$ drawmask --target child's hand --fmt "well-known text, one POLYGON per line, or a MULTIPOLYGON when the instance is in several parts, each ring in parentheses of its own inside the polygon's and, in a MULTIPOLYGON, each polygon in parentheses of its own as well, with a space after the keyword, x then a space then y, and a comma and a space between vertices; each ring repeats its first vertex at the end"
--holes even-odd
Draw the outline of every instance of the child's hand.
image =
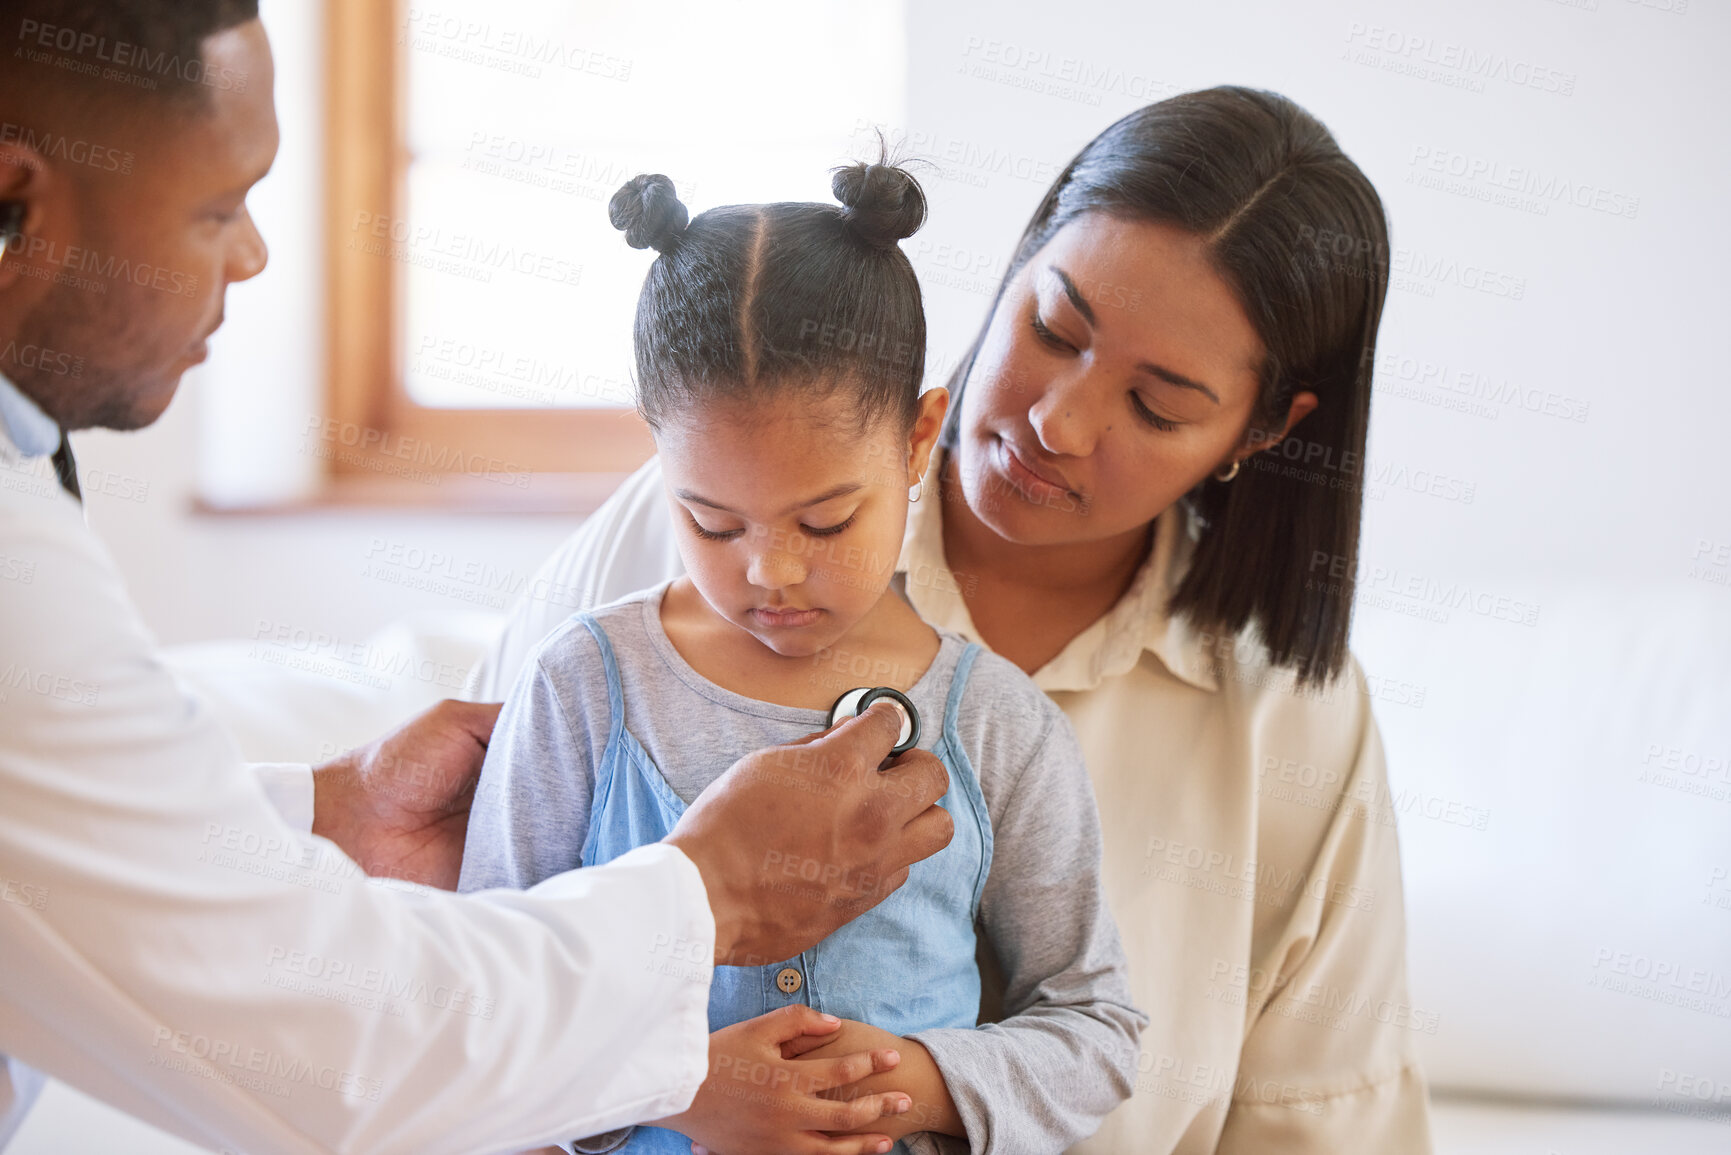
POLYGON ((687 1111, 653 1123, 693 1137, 693 1151, 719 1155, 861 1155, 888 1151, 892 1142, 881 1130, 830 1137, 822 1132, 861 1132, 882 1118, 909 1110, 910 1096, 891 1089, 830 1100, 819 1093, 849 1088, 866 1076, 891 1070, 900 1062, 896 1049, 836 1049, 818 1058, 784 1057, 782 1046, 806 1036, 829 1037, 843 1022, 802 1005, 791 1005, 711 1034, 708 1076, 687 1111))
POLYGON ((837 1031, 823 1035, 806 1034, 785 1041, 780 1048, 785 1059, 829 1057, 864 1051, 896 1050, 903 1058, 892 1073, 875 1073, 860 1081, 821 1092, 823 1098, 845 1099, 857 1096, 875 1097, 891 1091, 903 1092, 913 1101, 909 1111, 874 1125, 875 1130, 897 1139, 914 1132, 928 1131, 965 1138, 967 1134, 938 1066, 925 1047, 915 1040, 902 1038, 867 1023, 844 1019, 837 1031))

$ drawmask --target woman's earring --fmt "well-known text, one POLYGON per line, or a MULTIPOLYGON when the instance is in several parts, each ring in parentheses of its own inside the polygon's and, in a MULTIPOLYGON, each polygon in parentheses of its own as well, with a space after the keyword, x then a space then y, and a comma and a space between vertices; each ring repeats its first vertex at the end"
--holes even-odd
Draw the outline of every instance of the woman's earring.
POLYGON ((910 487, 909 492, 909 502, 918 502, 923 497, 924 475, 921 474, 915 486, 910 487))
POLYGON ((1221 482, 1229 482, 1238 474, 1241 462, 1235 458, 1228 469, 1220 470, 1216 470, 1213 475, 1214 479, 1221 482))

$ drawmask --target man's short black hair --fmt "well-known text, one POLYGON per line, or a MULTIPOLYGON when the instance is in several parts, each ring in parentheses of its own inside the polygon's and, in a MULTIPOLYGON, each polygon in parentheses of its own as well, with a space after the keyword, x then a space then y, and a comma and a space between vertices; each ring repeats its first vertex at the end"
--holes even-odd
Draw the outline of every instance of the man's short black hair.
POLYGON ((201 46, 208 37, 258 18, 258 0, 0 0, 0 53, 15 84, 78 82, 89 92, 123 98, 152 96, 179 101, 203 101, 214 88, 245 89, 251 78, 206 66, 201 46))

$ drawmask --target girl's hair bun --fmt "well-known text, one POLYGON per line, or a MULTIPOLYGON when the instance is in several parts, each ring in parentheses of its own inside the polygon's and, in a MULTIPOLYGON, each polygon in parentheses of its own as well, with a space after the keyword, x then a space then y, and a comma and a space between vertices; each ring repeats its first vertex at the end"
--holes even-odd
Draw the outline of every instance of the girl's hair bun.
POLYGON ((624 232, 627 243, 637 249, 652 247, 658 252, 665 252, 674 245, 687 226, 690 217, 686 207, 678 200, 672 180, 663 174, 642 174, 633 178, 614 194, 608 205, 609 218, 614 227, 624 232))
POLYGON ((887 163, 858 163, 835 170, 832 182, 833 193, 844 207, 844 218, 854 233, 874 246, 889 247, 916 232, 923 225, 927 212, 926 196, 917 179, 904 169, 887 163))

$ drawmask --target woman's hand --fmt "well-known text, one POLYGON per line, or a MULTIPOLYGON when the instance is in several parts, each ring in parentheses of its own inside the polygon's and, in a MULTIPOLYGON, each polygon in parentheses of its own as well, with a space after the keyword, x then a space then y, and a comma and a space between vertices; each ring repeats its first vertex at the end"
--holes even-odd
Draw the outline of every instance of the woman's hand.
POLYGON ((784 1058, 828 1057, 862 1051, 898 1050, 902 1060, 892 1073, 875 1073, 855 1083, 823 1091, 823 1098, 843 1099, 855 1096, 877 1096, 892 1090, 905 1093, 913 1103, 906 1113, 877 1125, 875 1130, 897 1139, 911 1133, 925 1131, 965 1138, 966 1133, 941 1072, 928 1050, 917 1041, 902 1038, 863 1022, 842 1019, 840 1029, 825 1035, 808 1034, 785 1041, 780 1048, 784 1058))
POLYGON ((801 1005, 791 1005, 711 1034, 709 1050, 709 1073, 688 1110, 652 1123, 693 1137, 693 1152, 707 1151, 712 1155, 864 1155, 888 1151, 893 1141, 880 1129, 866 1130, 880 1119, 910 1110, 910 1096, 887 1086, 868 1093, 857 1089, 861 1079, 893 1070, 900 1060, 896 1048, 832 1048, 821 1056, 784 1055, 783 1045, 834 1036, 844 1021, 801 1005), (828 1098, 823 1092, 849 1092, 844 1099, 828 1098))

